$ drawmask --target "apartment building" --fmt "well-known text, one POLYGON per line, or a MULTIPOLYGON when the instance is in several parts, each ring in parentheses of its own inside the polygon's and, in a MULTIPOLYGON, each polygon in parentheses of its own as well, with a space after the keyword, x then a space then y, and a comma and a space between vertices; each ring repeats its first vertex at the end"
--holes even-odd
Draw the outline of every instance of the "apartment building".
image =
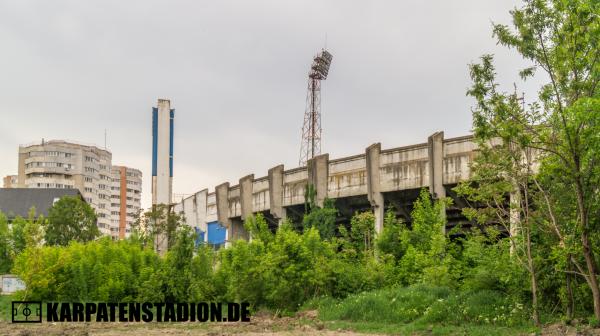
MULTIPOLYGON (((113 226, 112 203, 120 203, 120 198, 114 198, 113 181, 117 177, 113 174, 112 163, 112 155, 110 151, 91 145, 86 145, 60 140, 42 141, 38 143, 19 146, 18 186, 22 188, 78 188, 84 199, 94 208, 98 217, 98 227, 101 233, 116 238, 120 237, 119 232, 120 226, 113 226)), ((140 200, 141 184, 136 199, 140 200)), ((141 181, 141 174, 139 170, 139 178, 141 181)))
POLYGON ((3 178, 3 188, 17 188, 18 186, 18 175, 8 175, 3 178))
POLYGON ((140 170, 123 166, 118 166, 114 165, 111 170, 112 175, 111 188, 111 234, 114 239, 122 239, 128 237, 130 233, 132 224, 136 219, 141 207, 142 175, 140 170))

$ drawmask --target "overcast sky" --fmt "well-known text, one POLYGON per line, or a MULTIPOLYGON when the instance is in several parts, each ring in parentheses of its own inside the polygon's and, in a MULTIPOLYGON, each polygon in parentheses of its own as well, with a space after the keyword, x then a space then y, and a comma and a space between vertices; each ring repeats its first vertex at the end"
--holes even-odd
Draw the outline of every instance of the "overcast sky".
MULTIPOLYGON (((113 163, 139 168, 144 173, 143 207, 150 204, 151 144, 151 109, 159 98, 169 98, 176 110, 175 129, 174 192, 187 194, 228 181, 235 185, 239 178, 254 172, 256 178, 267 174, 269 168, 283 163, 286 168, 297 167, 309 67, 313 57, 325 44, 334 57, 327 81, 323 82, 322 100, 323 150, 333 158, 362 153, 367 146, 378 141, 386 148, 425 142, 428 135, 442 129, 447 138, 470 133, 472 99, 464 95, 470 83, 467 65, 485 53, 495 53, 498 74, 510 90, 519 69, 527 64, 514 53, 496 45, 491 33, 491 22, 510 23, 509 10, 520 4, 516 1, 501 0, 487 1, 349 1, 345 0, 259 1, 48 1, 0 0, 0 175, 17 174, 18 145, 44 139, 65 139, 104 146, 104 129, 108 134, 108 148, 113 154, 113 163)), ((537 86, 532 81, 520 88, 531 98, 537 86)))

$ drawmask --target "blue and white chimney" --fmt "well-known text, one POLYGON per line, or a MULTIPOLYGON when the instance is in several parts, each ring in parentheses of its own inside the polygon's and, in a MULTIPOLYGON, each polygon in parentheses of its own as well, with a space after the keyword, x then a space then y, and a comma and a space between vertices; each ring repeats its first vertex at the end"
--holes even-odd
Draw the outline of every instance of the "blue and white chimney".
POLYGON ((164 99, 159 99, 157 107, 154 107, 152 111, 152 205, 163 204, 170 205, 172 201, 173 160, 173 150, 174 118, 175 110, 170 108, 170 100, 164 99))

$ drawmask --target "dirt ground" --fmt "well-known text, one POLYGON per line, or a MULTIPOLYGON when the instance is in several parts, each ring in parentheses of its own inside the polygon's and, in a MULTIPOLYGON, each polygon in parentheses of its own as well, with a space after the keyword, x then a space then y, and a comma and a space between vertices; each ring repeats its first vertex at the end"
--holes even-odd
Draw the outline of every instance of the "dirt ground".
POLYGON ((252 316, 251 322, 221 323, 52 323, 30 324, 16 324, 0 322, 0 335, 32 336, 36 335, 53 336, 115 336, 122 335, 129 336, 138 335, 147 336, 170 335, 208 335, 212 336, 229 335, 342 335, 350 336, 355 335, 366 335, 353 332, 340 330, 336 331, 326 330, 324 324, 316 320, 316 312, 306 312, 296 317, 275 317, 264 314, 260 314, 252 316))
MULTIPOLYGON (((316 318, 316 311, 307 311, 295 317, 276 317, 266 314, 258 314, 253 316, 251 322, 221 323, 52 323, 30 324, 14 324, 0 321, 0 335, 34 336, 38 335, 49 336, 90 336, 94 335, 103 336, 131 336, 138 335, 147 336, 170 335, 204 335, 211 336, 234 335, 260 335, 264 336, 279 335, 310 335, 343 336, 364 335, 375 335, 342 330, 327 330, 324 324, 316 318)), ((600 336, 600 329, 578 328, 561 324, 553 324, 543 328, 541 335, 548 336, 600 336)), ((431 334, 427 332, 423 334, 431 334)))

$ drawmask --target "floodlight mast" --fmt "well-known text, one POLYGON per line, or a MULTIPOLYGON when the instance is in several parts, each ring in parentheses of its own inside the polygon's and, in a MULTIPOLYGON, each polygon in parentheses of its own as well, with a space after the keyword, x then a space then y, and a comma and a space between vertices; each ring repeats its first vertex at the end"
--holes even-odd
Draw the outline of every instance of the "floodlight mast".
POLYGON ((321 153, 321 137, 322 133, 321 124, 321 94, 321 79, 326 81, 333 55, 324 49, 320 53, 315 56, 309 72, 307 99, 302 132, 302 140, 300 153, 299 166, 305 166, 309 160, 321 153))

